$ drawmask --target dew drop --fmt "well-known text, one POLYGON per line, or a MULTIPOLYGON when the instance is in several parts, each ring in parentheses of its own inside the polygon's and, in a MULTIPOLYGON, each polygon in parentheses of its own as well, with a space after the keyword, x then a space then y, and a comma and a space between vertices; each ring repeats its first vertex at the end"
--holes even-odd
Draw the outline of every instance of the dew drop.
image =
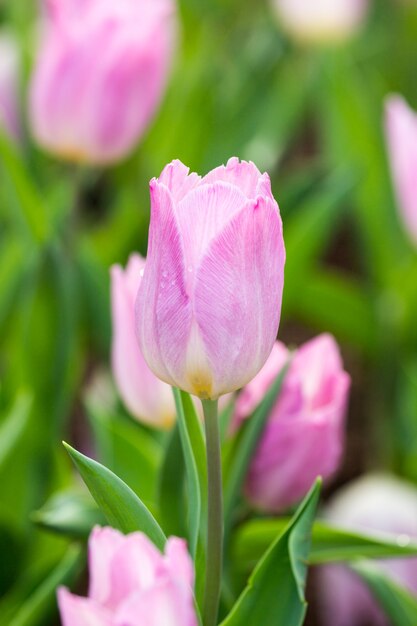
POLYGON ((142 277, 144 276, 144 268, 142 268, 139 273, 141 278, 142 277))
POLYGON ((405 547, 409 545, 410 543, 410 538, 409 536, 405 534, 402 534, 398 536, 396 540, 397 545, 401 547, 405 547))

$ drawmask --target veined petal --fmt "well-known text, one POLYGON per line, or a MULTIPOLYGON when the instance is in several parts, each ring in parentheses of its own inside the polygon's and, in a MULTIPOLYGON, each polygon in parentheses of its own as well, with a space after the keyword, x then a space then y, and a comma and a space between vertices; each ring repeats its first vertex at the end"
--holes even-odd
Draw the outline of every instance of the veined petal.
POLYGON ((236 213, 240 211, 246 203, 246 199, 242 192, 235 186, 222 182, 217 183, 200 185, 188 193, 176 207, 179 227, 182 236, 186 266, 188 270, 188 280, 195 278, 191 274, 196 270, 200 260, 204 255, 213 239, 219 234, 230 221, 236 213))
POLYGON ((113 623, 110 615, 107 610, 88 598, 83 598, 72 594, 64 588, 60 588, 57 593, 59 609, 62 623, 62 626, 112 626, 113 623))
POLYGON ((157 376, 169 384, 183 388, 182 381, 185 370, 187 344, 192 324, 192 303, 186 288, 183 246, 178 226, 172 197, 167 187, 154 180, 151 184, 151 199, 152 207, 147 260, 144 274, 138 294, 136 305, 136 322, 137 334, 141 349, 147 363, 157 376))
POLYGON ((228 160, 226 165, 219 166, 210 172, 202 179, 201 184, 215 183, 221 181, 229 183, 238 188, 244 194, 247 199, 254 199, 258 194, 258 184, 261 174, 253 162, 239 161, 238 157, 233 157, 228 160))
POLYGON ((178 202, 200 182, 201 178, 197 173, 190 173, 190 169, 183 164, 180 160, 174 160, 164 168, 158 179, 158 182, 164 184, 169 190, 174 201, 178 202))
POLYGON ((278 331, 284 276, 285 253, 281 219, 275 206, 269 199, 260 198, 247 203, 212 243, 197 272, 194 297, 195 314, 198 327, 213 374, 211 397, 215 398, 224 393, 241 387, 254 377, 262 367, 270 354, 278 331))

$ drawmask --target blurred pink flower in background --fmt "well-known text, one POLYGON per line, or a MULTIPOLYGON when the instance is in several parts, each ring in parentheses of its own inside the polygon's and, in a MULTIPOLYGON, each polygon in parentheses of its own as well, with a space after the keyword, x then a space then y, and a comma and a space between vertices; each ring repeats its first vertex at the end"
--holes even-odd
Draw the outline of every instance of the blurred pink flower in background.
POLYGON ((62 587, 58 592, 58 601, 63 626, 198 626, 193 603, 193 565, 183 540, 175 538, 168 539, 163 556, 145 535, 138 532, 125 536, 110 527, 104 528, 96 527, 91 534, 89 544, 89 562, 90 582, 88 598, 83 598, 72 594, 62 587))
MULTIPOLYGON (((302 345, 293 357, 278 398, 267 423, 259 445, 251 465, 246 483, 246 494, 250 502, 262 511, 280 512, 296 503, 307 493, 318 475, 327 478, 335 472, 342 458, 344 438, 344 421, 351 377, 344 371, 338 346, 332 336, 323 334, 302 345)), ((263 370, 242 390, 236 403, 234 426, 238 425, 251 415, 290 356, 290 351, 281 343, 277 342, 263 370)))
POLYGON ((47 0, 39 53, 35 65, 31 82, 29 116, 34 137, 44 148, 66 159, 91 164, 108 164, 124 157, 132 150, 149 123, 159 104, 166 84, 174 49, 176 25, 174 0, 67 0, 47 0))
POLYGON ((368 9, 368 0, 271 0, 280 22, 285 30, 294 38, 304 43, 335 43, 344 41, 354 34, 359 28, 364 20, 368 9))
MULTIPOLYGON (((360 478, 339 491, 330 503, 325 513, 326 519, 339 527, 377 535, 382 532, 395 534, 405 544, 409 538, 417 539, 417 489, 389 475, 375 474, 360 478)), ((324 626, 361 626, 368 623, 377 626, 389 626, 390 622, 384 615, 364 583, 352 572, 342 565, 330 565, 319 568, 318 575, 322 617, 324 626)), ((417 595, 417 558, 378 560, 378 566, 390 577, 417 595)))
POLYGON ((7 31, 0 31, 0 123, 1 129, 11 138, 18 139, 21 131, 21 125, 18 94, 19 90, 20 57, 18 44, 13 35, 7 31))
POLYGON ((134 417, 154 427, 169 427, 173 423, 176 414, 173 396, 170 386, 163 382, 151 372, 141 353, 136 336, 135 323, 135 300, 143 274, 145 265, 145 260, 137 254, 131 254, 125 270, 117 264, 111 268, 111 292, 113 332, 112 337, 112 368, 114 377, 121 396, 126 406, 134 417))
POLYGON ((408 105, 402 97, 394 95, 386 99, 386 112, 385 121, 387 141, 393 180, 399 208, 405 227, 413 240, 417 243, 417 115, 408 105))
POLYGON ((216 168, 202 179, 177 160, 164 169, 160 177, 151 181, 151 220, 146 268, 137 299, 137 320, 138 336, 143 355, 152 371, 164 381, 200 397, 213 399, 239 388, 252 379, 265 363, 274 344, 279 324, 284 275, 285 252, 278 206, 272 195, 269 177, 259 172, 255 165, 233 158, 224 166, 216 168))

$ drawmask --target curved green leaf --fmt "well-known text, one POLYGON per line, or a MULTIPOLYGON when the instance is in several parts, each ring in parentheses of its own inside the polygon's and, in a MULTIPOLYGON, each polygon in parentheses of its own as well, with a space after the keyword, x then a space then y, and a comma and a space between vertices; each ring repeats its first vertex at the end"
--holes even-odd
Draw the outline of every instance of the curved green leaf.
MULTIPOLYGON (((417 543, 410 540, 405 543, 402 537, 380 534, 371 536, 366 534, 340 529, 321 521, 317 521, 313 527, 311 548, 308 560, 311 565, 317 565, 331 562, 355 560, 359 558, 385 558, 413 556, 417 555, 417 543)), ((241 572, 251 571, 261 556, 277 535, 284 530, 289 521, 288 517, 278 519, 258 519, 247 522, 238 529, 235 535, 232 547, 233 561, 241 572)))
POLYGON ((267 551, 258 564, 249 579, 248 584, 229 615, 220 626, 242 626, 242 624, 268 624, 268 626, 301 626, 306 612, 306 604, 304 593, 307 570, 307 559, 310 548, 311 531, 319 497, 321 481, 318 480, 284 531, 267 551))
POLYGON ((125 533, 141 531, 147 535, 159 549, 163 549, 166 539, 164 533, 155 519, 141 500, 119 477, 102 465, 78 452, 65 442, 64 445, 81 475, 91 494, 108 521, 111 525, 125 533))

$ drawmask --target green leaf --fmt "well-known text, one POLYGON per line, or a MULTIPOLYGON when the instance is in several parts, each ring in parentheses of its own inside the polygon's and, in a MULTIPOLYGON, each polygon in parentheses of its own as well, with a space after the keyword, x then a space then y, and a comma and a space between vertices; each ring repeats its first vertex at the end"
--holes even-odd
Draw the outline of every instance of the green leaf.
POLYGON ((81 570, 83 562, 83 550, 78 546, 71 546, 62 560, 57 566, 28 597, 21 604, 15 614, 8 623, 8 626, 40 626, 45 624, 45 616, 55 604, 55 597, 57 587, 63 584, 69 584, 81 570))
POLYGON ((0 132, 0 163, 7 177, 9 183, 15 195, 22 220, 24 226, 31 237, 37 243, 42 243, 46 241, 50 234, 50 225, 46 209, 44 205, 42 196, 35 187, 27 174, 16 149, 6 137, 0 132))
POLYGON ((86 539, 95 525, 105 525, 105 518, 89 494, 85 493, 70 491, 55 494, 49 499, 41 509, 32 513, 31 518, 33 522, 42 528, 55 533, 78 539, 86 539))
MULTIPOLYGON (((404 545, 403 538, 380 534, 372 536, 337 528, 318 520, 313 527, 311 549, 308 560, 311 565, 316 565, 338 561, 348 561, 360 558, 387 558, 412 556, 417 555, 417 543, 410 541, 404 545)), ((251 571, 261 556, 274 539, 286 526, 289 521, 288 517, 278 519, 258 519, 249 521, 240 527, 235 534, 232 549, 233 561, 236 567, 242 572, 251 571)))
POLYGON ((365 582, 389 618, 393 626, 415 626, 417 623, 417 598, 408 591, 391 580, 375 565, 367 562, 360 562, 352 565, 352 568, 365 582))
POLYGON ((321 481, 318 480, 299 508, 295 515, 286 528, 278 537, 262 558, 251 575, 247 586, 229 615, 223 622, 221 626, 240 626, 244 624, 264 624, 282 626, 301 626, 306 612, 306 603, 304 594, 307 571, 307 559, 310 548, 311 530, 319 498, 321 481))
POLYGON ((226 536, 232 522, 232 518, 236 503, 241 493, 244 480, 247 473, 250 462, 263 431, 267 420, 279 394, 290 363, 290 359, 280 372, 274 382, 270 387, 262 401, 256 409, 251 417, 247 419, 241 428, 237 436, 235 443, 229 453, 230 460, 224 470, 225 487, 224 492, 224 502, 225 530, 226 536))
POLYGON ((201 425, 190 396, 186 393, 174 388, 173 390, 177 411, 179 430, 184 458, 188 487, 188 501, 190 548, 191 555, 195 558, 202 518, 206 509, 207 491, 206 455, 201 425))
POLYGON ((141 531, 147 535, 159 549, 163 549, 166 538, 158 523, 141 500, 119 477, 102 465, 78 452, 69 445, 64 443, 67 450, 93 497, 108 521, 111 525, 125 533, 141 531))
POLYGON ((162 522, 162 525, 167 535, 185 536, 185 531, 184 517, 183 513, 185 504, 184 499, 184 461, 178 423, 178 420, 170 433, 161 465, 159 479, 158 507, 162 522))
POLYGON ((26 431, 29 422, 32 399, 28 394, 22 392, 18 397, 10 413, 0 425, 0 472, 8 460, 13 453, 15 448, 26 431))

